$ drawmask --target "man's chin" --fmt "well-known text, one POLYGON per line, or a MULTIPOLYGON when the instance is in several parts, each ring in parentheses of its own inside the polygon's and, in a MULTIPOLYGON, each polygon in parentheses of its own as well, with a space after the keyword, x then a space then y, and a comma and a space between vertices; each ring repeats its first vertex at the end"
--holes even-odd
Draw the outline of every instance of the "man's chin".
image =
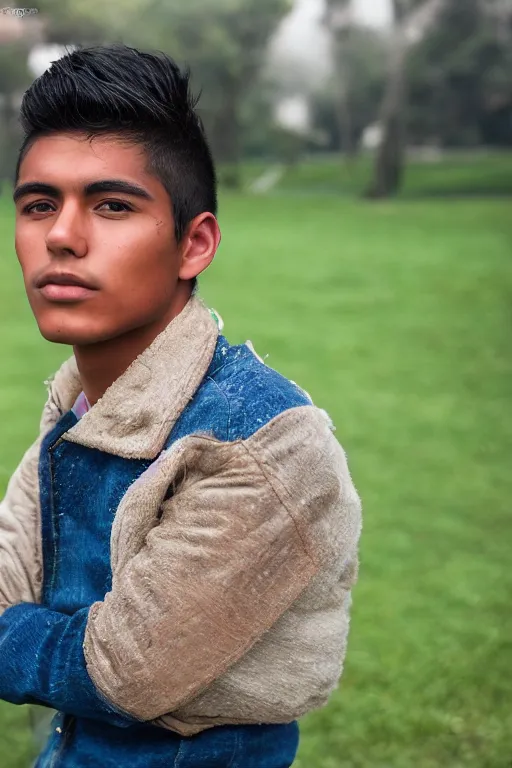
POLYGON ((45 340, 53 343, 74 346, 83 346, 96 343, 98 342, 98 340, 89 336, 84 337, 82 334, 78 334, 62 332, 41 331, 41 334, 45 340))
POLYGON ((108 331, 104 329, 87 329, 70 326, 70 327, 61 324, 57 326, 49 324, 39 323, 39 329, 42 336, 45 340, 54 343, 72 346, 82 346, 91 345, 107 341, 115 337, 119 334, 112 330, 108 331))
POLYGON ((77 347, 97 345, 120 339, 120 337, 128 336, 136 338, 140 335, 145 336, 148 327, 154 323, 154 318, 141 316, 122 317, 119 312, 117 317, 112 314, 107 318, 103 314, 90 312, 81 315, 70 313, 41 312, 36 314, 36 319, 41 335, 49 342, 77 347))

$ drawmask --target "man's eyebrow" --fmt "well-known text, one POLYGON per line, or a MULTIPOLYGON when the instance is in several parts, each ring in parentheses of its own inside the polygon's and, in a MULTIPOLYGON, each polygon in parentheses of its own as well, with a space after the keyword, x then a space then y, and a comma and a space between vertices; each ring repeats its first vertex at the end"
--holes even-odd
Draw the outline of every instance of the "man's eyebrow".
MULTIPOLYGON (((107 180, 96 181, 86 185, 83 190, 86 197, 104 193, 117 193, 126 194, 149 200, 154 200, 153 196, 144 188, 133 183, 118 179, 105 179, 107 180)), ((57 187, 41 182, 27 182, 16 187, 13 194, 13 199, 15 203, 22 197, 31 194, 38 194, 50 196, 56 198, 62 198, 62 192, 57 187)))
POLYGON ((84 190, 85 196, 90 196, 101 193, 117 192, 122 194, 126 194, 150 200, 154 199, 152 195, 144 188, 132 183, 117 179, 109 179, 93 182, 85 186, 84 190))
POLYGON ((27 182, 16 187, 13 193, 13 200, 15 203, 22 197, 31 194, 40 194, 58 198, 62 196, 61 191, 55 186, 40 182, 27 182))

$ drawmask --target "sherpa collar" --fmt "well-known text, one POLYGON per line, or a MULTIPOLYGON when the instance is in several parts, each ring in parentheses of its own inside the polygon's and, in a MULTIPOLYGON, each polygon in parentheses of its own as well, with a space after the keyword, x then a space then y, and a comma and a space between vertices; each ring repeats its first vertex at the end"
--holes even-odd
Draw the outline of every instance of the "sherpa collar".
MULTIPOLYGON (((126 458, 141 459, 154 459, 162 449, 171 430, 184 408, 197 390, 213 358, 219 331, 217 324, 209 310, 197 296, 193 295, 185 307, 128 368, 107 390, 101 399, 63 436, 66 440, 126 458)), ((65 409, 69 411, 81 388, 76 362, 73 356, 61 368, 54 378, 52 388, 65 409)))

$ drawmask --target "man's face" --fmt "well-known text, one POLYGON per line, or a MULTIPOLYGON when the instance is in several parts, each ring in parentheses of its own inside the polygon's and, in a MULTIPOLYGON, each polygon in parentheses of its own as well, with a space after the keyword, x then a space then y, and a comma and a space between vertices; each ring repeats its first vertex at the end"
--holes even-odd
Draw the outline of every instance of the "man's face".
POLYGON ((16 250, 22 269, 28 298, 42 334, 47 340, 74 345, 101 342, 174 315, 181 258, 175 235, 172 207, 168 194, 159 180, 146 171, 146 157, 141 147, 122 143, 113 136, 97 136, 91 141, 78 134, 57 134, 37 139, 23 160, 15 193, 16 205, 16 250), (87 287, 68 283, 84 282, 87 287))

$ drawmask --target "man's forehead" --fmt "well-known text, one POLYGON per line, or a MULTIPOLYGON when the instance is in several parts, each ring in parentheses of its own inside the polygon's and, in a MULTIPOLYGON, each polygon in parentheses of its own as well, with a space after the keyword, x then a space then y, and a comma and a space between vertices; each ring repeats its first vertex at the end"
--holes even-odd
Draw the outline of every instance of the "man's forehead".
POLYGON ((27 152, 20 166, 20 180, 27 175, 40 177, 42 173, 51 178, 54 183, 58 177, 64 183, 69 183, 81 186, 104 175, 111 177, 131 175, 150 177, 146 169, 147 162, 144 149, 139 145, 123 141, 119 137, 98 135, 90 138, 82 134, 52 134, 37 138, 27 152))
POLYGON ((30 148, 21 163, 17 186, 36 181, 56 187, 64 192, 82 193, 90 184, 115 179, 134 185, 142 186, 155 194, 160 183, 152 174, 148 173, 145 154, 141 148, 119 143, 110 138, 97 136, 93 143, 76 137, 63 134, 39 137, 30 148))

